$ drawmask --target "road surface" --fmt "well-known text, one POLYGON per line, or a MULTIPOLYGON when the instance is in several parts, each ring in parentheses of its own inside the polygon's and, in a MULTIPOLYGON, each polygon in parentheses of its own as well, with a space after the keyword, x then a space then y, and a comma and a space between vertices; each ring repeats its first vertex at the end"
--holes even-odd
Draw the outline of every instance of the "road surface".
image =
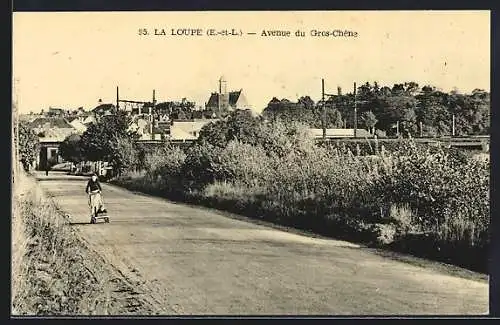
POLYGON ((310 237, 228 217, 225 213, 205 208, 173 203, 164 199, 135 193, 103 183, 104 199, 111 217, 110 224, 89 225, 87 199, 84 192, 87 179, 53 172, 47 177, 41 173, 36 175, 42 188, 53 197, 57 205, 71 216, 71 221, 85 239, 102 258, 136 286, 137 293, 150 302, 158 314, 195 315, 207 314, 230 315, 352 315, 408 314, 412 315, 433 314, 488 314, 488 282, 476 275, 470 277, 458 276, 431 266, 438 263, 427 262, 429 266, 422 267, 377 254, 374 250, 342 241, 310 237))

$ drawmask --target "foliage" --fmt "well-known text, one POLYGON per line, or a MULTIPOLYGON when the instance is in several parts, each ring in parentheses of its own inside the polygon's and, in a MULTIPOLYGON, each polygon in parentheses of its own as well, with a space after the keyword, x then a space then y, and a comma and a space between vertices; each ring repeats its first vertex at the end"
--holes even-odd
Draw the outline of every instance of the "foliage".
POLYGON ((203 143, 201 144, 196 144, 187 150, 187 153, 183 167, 183 174, 186 181, 193 188, 201 188, 216 180, 217 176, 221 174, 219 171, 220 165, 218 164, 223 148, 207 143, 203 143))
POLYGON ((218 165, 217 172, 214 179, 221 181, 238 182, 250 187, 254 186, 255 187, 262 185, 264 176, 269 170, 269 160, 264 150, 259 146, 254 146, 236 141, 231 141, 221 153, 217 162, 218 165))
POLYGON ((226 119, 218 121, 214 123, 209 123, 202 128, 198 139, 198 143, 206 142, 219 147, 225 147, 231 140, 237 140, 246 143, 256 144, 259 138, 260 124, 260 120, 252 115, 250 111, 242 111, 238 110, 231 113, 226 119))
POLYGON ((97 123, 91 124, 81 137, 80 142, 81 148, 83 155, 87 160, 94 161, 110 161, 118 170, 122 170, 135 162, 135 158, 127 155, 134 155, 132 147, 129 142, 136 137, 135 133, 129 131, 129 126, 132 119, 123 112, 119 111, 115 115, 105 116, 100 119, 97 123), (122 149, 127 151, 122 153, 122 149))
POLYGON ((385 174, 381 180, 384 193, 384 200, 387 205, 392 203, 407 204, 417 215, 423 228, 435 232, 440 236, 450 240, 469 240, 471 245, 484 244, 483 240, 489 225, 489 167, 486 163, 453 155, 441 148, 437 149, 418 150, 415 148, 406 155, 397 158, 390 173, 385 174))
POLYGON ((59 149, 60 154, 63 159, 74 163, 78 163, 84 160, 84 156, 82 151, 81 142, 80 143, 81 137, 77 134, 73 134, 69 136, 60 144, 59 149))
POLYGON ((36 134, 28 127, 26 123, 21 122, 19 125, 19 140, 18 144, 19 152, 19 159, 22 164, 24 169, 28 170, 33 162, 37 157, 39 149, 39 140, 36 134))
MULTIPOLYGON (((357 87, 356 98, 359 122, 369 129, 375 120, 377 128, 385 132, 389 135, 396 135, 396 124, 399 120, 400 133, 405 134, 417 134, 421 131, 423 135, 451 135, 453 116, 455 116, 455 135, 462 135, 489 134, 490 108, 490 94, 477 88, 470 94, 461 94, 455 91, 446 93, 431 86, 420 86, 414 82, 395 84, 391 87, 381 86, 376 82, 372 84, 368 82, 357 87), (369 125, 365 122, 367 114, 370 114, 369 125)), ((286 123, 297 122, 303 123, 312 128, 322 128, 323 107, 326 111, 326 128, 341 127, 354 128, 354 93, 333 95, 322 103, 314 103, 308 96, 299 98, 296 103, 286 99, 273 98, 263 111, 263 115, 266 119, 274 121, 279 119, 286 123)))
POLYGON ((138 157, 136 148, 132 139, 128 137, 120 136, 116 136, 109 144, 111 151, 106 160, 111 163, 119 174, 126 170, 131 169, 136 167, 138 163, 138 157))
POLYGON ((180 149, 175 147, 164 147, 158 149, 151 153, 147 154, 146 159, 146 172, 149 180, 157 185, 159 189, 172 193, 172 192, 183 191, 182 175, 184 163, 187 155, 180 149))
POLYGON ((366 128, 370 130, 370 132, 373 132, 373 130, 378 121, 376 118, 376 117, 371 111, 367 111, 363 113, 361 117, 361 120, 366 128))

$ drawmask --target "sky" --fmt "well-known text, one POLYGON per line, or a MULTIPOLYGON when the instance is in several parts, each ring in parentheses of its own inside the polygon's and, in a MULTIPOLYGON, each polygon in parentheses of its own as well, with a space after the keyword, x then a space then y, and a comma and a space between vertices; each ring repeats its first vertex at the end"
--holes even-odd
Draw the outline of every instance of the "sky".
POLYGON ((339 85, 344 93, 352 91, 353 83, 376 82, 383 86, 415 80, 420 86, 430 84, 446 91, 456 88, 465 94, 476 88, 490 91, 490 11, 346 11, 338 12, 306 11, 302 12, 70 12, 48 13, 13 13, 13 97, 21 113, 35 112, 52 107, 93 109, 101 98, 106 103, 116 103, 116 87, 120 86, 120 99, 150 101, 155 88, 157 102, 186 98, 203 107, 212 92, 218 90, 218 78, 225 76, 228 90, 243 90, 248 101, 259 113, 273 97, 295 100, 307 94, 315 101, 321 98, 321 79, 325 78, 325 92, 335 94, 339 85), (311 30, 331 31, 336 29, 357 32, 357 37, 312 37, 311 30), (202 29, 203 36, 172 36, 170 31, 185 28, 202 29), (207 36, 206 31, 213 28, 218 31, 235 28, 242 36, 207 36), (292 37, 268 37, 260 35, 263 30, 291 31, 292 37), (154 29, 164 29, 167 35, 154 35, 154 29), (294 37, 298 29, 306 33, 306 37, 294 37), (148 29, 148 35, 139 35, 139 29, 148 29), (250 31, 257 35, 246 35, 250 31))

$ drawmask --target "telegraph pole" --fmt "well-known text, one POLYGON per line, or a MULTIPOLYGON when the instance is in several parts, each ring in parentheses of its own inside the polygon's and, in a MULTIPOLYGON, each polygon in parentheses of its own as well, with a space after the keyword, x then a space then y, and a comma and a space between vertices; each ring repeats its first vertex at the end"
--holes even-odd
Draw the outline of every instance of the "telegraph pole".
POLYGON ((219 79, 219 94, 217 96, 218 100, 217 104, 218 106, 218 118, 221 118, 221 104, 222 88, 222 81, 223 80, 219 79))
POLYGON ((322 79, 322 119, 323 137, 323 142, 326 142, 326 113, 325 96, 329 96, 330 97, 335 95, 331 94, 325 93, 325 86, 324 79, 322 79))
POLYGON ((354 136, 356 139, 357 131, 357 104, 356 93, 357 91, 356 82, 354 82, 354 136))
POLYGON ((116 106, 118 112, 119 109, 119 88, 117 85, 116 90, 116 106))
POLYGON ((323 141, 325 144, 326 140, 326 114, 325 99, 324 80, 323 78, 322 81, 322 130, 323 141))
POLYGON ((155 101, 156 103, 155 96, 155 89, 153 89, 153 94, 152 107, 150 109, 151 124, 150 129, 152 140, 154 140, 153 126, 154 120, 154 115, 155 101))

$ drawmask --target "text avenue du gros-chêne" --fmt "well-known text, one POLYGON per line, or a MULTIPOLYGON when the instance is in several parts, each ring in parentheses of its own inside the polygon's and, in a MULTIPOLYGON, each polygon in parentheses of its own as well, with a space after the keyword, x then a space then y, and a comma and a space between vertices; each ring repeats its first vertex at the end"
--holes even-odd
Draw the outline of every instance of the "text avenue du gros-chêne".
POLYGON ((345 29, 338 29, 326 30, 312 29, 308 31, 298 30, 294 31, 286 30, 263 29, 258 32, 254 31, 250 31, 244 32, 240 29, 233 28, 220 30, 216 29, 186 28, 153 28, 155 29, 140 28, 138 33, 142 36, 150 35, 159 36, 193 37, 200 36, 233 36, 252 35, 264 37, 284 38, 291 37, 335 37, 354 38, 359 36, 358 32, 345 29))

